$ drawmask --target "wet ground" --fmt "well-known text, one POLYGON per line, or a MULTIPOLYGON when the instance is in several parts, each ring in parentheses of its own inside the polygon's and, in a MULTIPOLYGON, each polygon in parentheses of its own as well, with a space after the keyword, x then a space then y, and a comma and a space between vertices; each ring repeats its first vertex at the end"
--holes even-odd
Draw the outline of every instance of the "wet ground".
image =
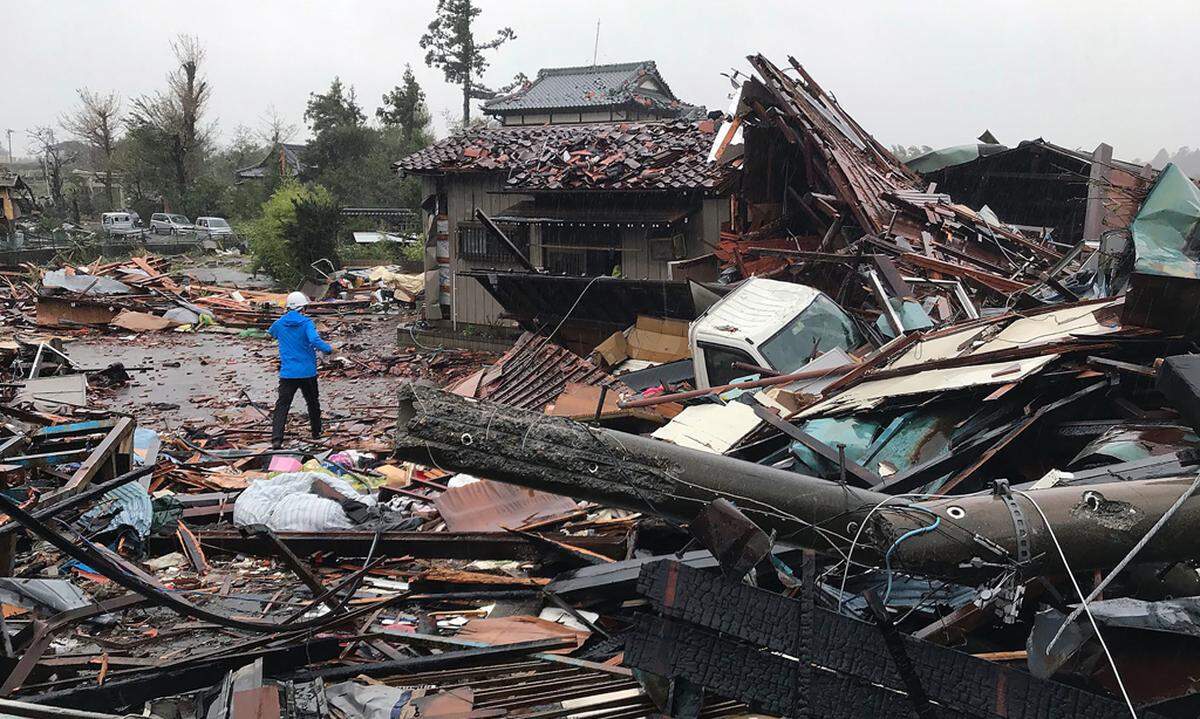
MULTIPOLYGON (((278 365, 276 344, 270 339, 239 338, 235 335, 206 331, 194 334, 165 332, 136 335, 103 334, 71 341, 66 350, 78 366, 94 370, 118 361, 127 367, 133 380, 125 387, 95 392, 94 404, 134 414, 142 425, 158 430, 174 429, 187 419, 204 424, 231 417, 231 410, 245 417, 262 416, 249 402, 268 412, 275 402, 278 365)), ((327 421, 341 419, 351 420, 365 412, 378 412, 393 406, 395 390, 403 380, 390 376, 347 376, 332 364, 385 355, 395 349, 396 327, 403 319, 396 315, 316 320, 322 335, 338 349, 333 358, 323 360, 319 371, 322 408, 327 421)), ((298 393, 293 403, 294 418, 304 414, 304 402, 298 393)))

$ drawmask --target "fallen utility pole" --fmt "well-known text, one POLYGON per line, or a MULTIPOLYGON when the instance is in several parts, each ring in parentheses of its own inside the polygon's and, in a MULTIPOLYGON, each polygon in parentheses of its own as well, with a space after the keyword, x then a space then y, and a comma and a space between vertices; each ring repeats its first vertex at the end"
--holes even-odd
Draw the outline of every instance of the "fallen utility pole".
MULTIPOLYGON (((409 385, 401 389, 396 448, 400 457, 513 484, 690 522, 712 499, 726 498, 766 531, 776 531, 779 541, 842 554, 854 544, 854 559, 873 563, 904 534, 939 521, 939 529, 908 538, 892 551, 892 567, 939 576, 972 576, 1015 565, 1019 543, 1033 558, 1019 569, 1026 572, 1061 567, 1046 522, 1052 526, 1074 570, 1109 567, 1121 560, 1178 498, 1194 477, 1055 487, 1008 497, 978 494, 928 501, 915 501, 659 441, 483 401, 471 400, 431 388, 409 385), (1017 536, 1011 502, 1023 513, 1028 529, 1017 536), (1045 521, 1033 505, 1035 501, 1045 514, 1045 521)), ((1200 520, 1200 497, 1190 497, 1138 555, 1144 561, 1176 561, 1200 557, 1200 537, 1186 529, 1200 520)))

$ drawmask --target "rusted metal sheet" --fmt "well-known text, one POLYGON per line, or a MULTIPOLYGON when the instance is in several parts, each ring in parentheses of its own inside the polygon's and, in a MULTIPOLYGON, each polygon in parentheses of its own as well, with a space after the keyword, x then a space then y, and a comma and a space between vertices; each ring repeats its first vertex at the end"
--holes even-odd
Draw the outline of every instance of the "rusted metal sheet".
POLYGON ((498 531, 517 528, 531 521, 572 511, 578 507, 577 502, 567 497, 485 480, 481 480, 464 486, 452 488, 434 498, 434 504, 451 532, 475 532, 498 531))
POLYGON ((45 326, 58 326, 106 324, 116 316, 118 309, 108 304, 93 301, 70 299, 48 296, 40 296, 37 301, 37 324, 45 326))

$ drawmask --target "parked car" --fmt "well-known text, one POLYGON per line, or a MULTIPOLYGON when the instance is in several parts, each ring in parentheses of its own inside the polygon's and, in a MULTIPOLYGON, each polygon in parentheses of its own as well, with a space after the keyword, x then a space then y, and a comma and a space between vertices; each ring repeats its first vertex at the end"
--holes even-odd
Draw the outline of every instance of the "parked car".
POLYGON ((150 227, 150 231, 155 234, 169 234, 174 235, 183 232, 191 232, 195 230, 194 224, 185 216, 177 214, 163 213, 155 213, 151 215, 150 227))
POLYGON ((195 227, 197 234, 201 237, 213 238, 218 240, 225 239, 236 239, 236 233, 225 218, 204 216, 196 218, 195 227))

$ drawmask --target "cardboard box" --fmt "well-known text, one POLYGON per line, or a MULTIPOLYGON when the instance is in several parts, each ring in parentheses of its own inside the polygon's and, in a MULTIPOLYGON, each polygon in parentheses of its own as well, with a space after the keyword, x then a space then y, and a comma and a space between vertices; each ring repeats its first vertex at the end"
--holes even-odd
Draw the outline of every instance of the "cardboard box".
POLYGON ((660 363, 669 362, 690 357, 688 338, 689 323, 683 320, 663 319, 639 316, 634 326, 624 332, 616 332, 595 348, 594 352, 598 353, 609 367, 613 367, 628 359, 636 359, 660 363))

